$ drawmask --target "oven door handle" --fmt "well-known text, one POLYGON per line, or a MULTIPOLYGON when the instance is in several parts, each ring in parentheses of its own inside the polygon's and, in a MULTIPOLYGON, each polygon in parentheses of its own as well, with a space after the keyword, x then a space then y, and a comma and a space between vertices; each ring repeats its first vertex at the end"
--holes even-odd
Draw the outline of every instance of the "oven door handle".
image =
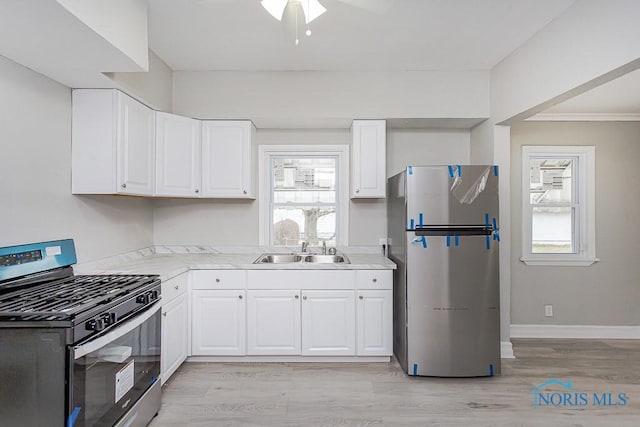
POLYGON ((74 361, 90 353, 99 349, 132 331, 141 325, 158 312, 161 307, 161 302, 157 302, 148 309, 122 324, 106 334, 95 339, 91 340, 84 344, 74 347, 74 361))

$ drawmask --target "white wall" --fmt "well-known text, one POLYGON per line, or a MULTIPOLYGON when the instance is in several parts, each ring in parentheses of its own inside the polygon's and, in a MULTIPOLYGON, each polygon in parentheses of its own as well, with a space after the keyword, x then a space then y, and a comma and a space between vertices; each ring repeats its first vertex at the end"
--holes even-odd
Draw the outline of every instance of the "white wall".
POLYGON ((173 72, 153 51, 149 50, 149 72, 125 72, 105 73, 105 76, 111 79, 111 86, 121 90, 152 108, 159 111, 172 112, 173 106, 173 72))
POLYGON ((96 196, 71 196, 71 90, 0 56, 0 187, 0 246, 67 238, 75 238, 79 261, 88 261, 152 245, 152 214, 150 202, 141 198, 96 196))
POLYGON ((174 76, 174 112, 198 118, 219 118, 252 119, 258 128, 330 127, 339 128, 349 128, 352 119, 404 118, 480 118, 489 116, 489 71, 465 71, 349 72, 190 72, 175 71, 174 76))
MULTIPOLYGON (((154 244, 178 244, 257 245, 259 241, 259 226, 258 201, 180 200, 154 200, 154 244)), ((387 133, 387 176, 398 172, 408 165, 451 164, 456 163, 463 164, 469 161, 469 131, 406 130, 392 129, 387 133)), ((377 245, 380 237, 386 237, 386 203, 384 199, 352 200, 349 207, 350 216, 349 245, 377 245)), ((294 130, 258 129, 256 136, 259 145, 311 144, 350 145, 350 133, 348 129, 320 129, 294 130)))
POLYGON ((511 134, 512 244, 511 270, 512 274, 512 324, 611 325, 640 325, 640 298, 638 250, 640 246, 640 232, 637 227, 640 214, 640 174, 637 163, 640 158, 640 122, 529 122, 513 125, 511 134), (521 149, 522 145, 595 145, 596 185, 596 255, 600 261, 588 267, 551 267, 527 266, 518 259, 522 256, 522 230, 521 149), (544 304, 553 304, 554 317, 544 317, 544 304))

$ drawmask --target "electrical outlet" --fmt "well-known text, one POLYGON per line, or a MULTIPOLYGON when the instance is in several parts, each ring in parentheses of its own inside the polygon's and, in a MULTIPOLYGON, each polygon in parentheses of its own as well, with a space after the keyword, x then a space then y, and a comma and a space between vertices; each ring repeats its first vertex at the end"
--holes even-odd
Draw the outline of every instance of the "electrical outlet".
POLYGON ((379 238, 379 245, 386 245, 387 243, 387 238, 379 238))
POLYGON ((545 308, 545 317, 553 317, 553 306, 551 305, 545 305, 544 310, 545 308))

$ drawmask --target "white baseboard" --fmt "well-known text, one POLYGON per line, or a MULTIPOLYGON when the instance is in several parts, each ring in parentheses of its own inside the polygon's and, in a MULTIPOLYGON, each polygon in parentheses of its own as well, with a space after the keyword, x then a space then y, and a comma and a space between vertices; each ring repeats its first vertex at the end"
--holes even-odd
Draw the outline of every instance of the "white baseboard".
POLYGON ((592 325, 516 325, 512 324, 510 328, 510 338, 555 338, 578 339, 640 339, 640 326, 614 326, 592 325))
POLYGON ((504 359, 514 359, 515 357, 512 344, 510 341, 502 341, 501 344, 501 358, 504 359))

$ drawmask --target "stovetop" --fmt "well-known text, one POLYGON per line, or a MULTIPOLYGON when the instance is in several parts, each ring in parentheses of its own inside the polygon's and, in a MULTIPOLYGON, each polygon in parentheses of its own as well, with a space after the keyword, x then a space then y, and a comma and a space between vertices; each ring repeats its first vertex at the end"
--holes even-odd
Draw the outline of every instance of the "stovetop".
POLYGON ((72 319, 80 314, 93 309, 102 305, 107 305, 135 294, 141 289, 148 285, 158 281, 158 276, 152 275, 79 275, 44 283, 0 295, 0 318, 6 319, 35 320, 63 320, 72 319))

